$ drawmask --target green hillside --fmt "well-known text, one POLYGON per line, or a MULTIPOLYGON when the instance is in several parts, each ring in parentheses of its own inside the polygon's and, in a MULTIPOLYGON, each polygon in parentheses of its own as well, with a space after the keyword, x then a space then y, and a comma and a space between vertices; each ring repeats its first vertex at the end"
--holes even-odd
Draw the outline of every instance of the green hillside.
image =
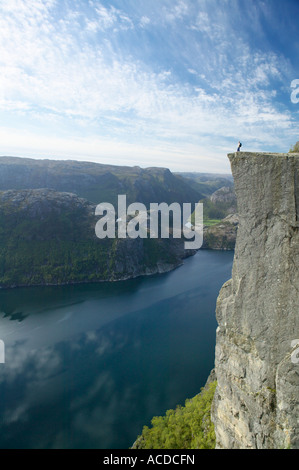
POLYGON ((215 436, 213 423, 211 421, 211 407, 217 383, 217 381, 212 382, 196 396, 192 399, 186 401, 184 406, 179 406, 174 410, 168 410, 165 416, 155 417, 151 420, 152 427, 144 426, 142 433, 137 439, 132 447, 135 449, 211 449, 215 448, 215 436))
POLYGON ((0 157, 0 190, 17 189, 34 189, 47 188, 62 192, 71 192, 94 203, 109 202, 115 205, 117 201, 117 195, 126 194, 128 203, 139 202, 148 205, 155 202, 165 202, 169 204, 173 202, 183 203, 184 202, 197 203, 203 196, 199 190, 192 188, 188 181, 181 177, 175 175, 165 168, 147 168, 107 165, 89 162, 50 160, 38 160, 26 158, 8 157, 0 157))
POLYGON ((24 285, 36 285, 102 281, 123 279, 170 270, 182 263, 183 258, 191 254, 184 250, 184 239, 129 239, 98 239, 95 234, 95 226, 98 219, 94 214, 96 205, 71 193, 61 193, 47 189, 38 190, 16 190, 0 191, 0 287, 8 287, 24 285))

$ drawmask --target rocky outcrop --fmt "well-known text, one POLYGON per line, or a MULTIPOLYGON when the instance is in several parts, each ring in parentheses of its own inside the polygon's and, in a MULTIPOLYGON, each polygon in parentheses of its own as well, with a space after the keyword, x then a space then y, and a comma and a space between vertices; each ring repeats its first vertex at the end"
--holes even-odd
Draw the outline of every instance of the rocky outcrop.
POLYGON ((220 188, 213 193, 210 197, 210 199, 213 203, 218 204, 225 204, 228 208, 228 212, 234 213, 236 210, 236 197, 235 192, 233 187, 229 186, 225 186, 225 187, 220 188))
POLYGON ((221 221, 221 222, 211 226, 205 226, 203 230, 203 242, 202 249, 221 250, 234 250, 236 239, 238 224, 239 219, 237 214, 230 214, 221 221))
POLYGON ((203 242, 202 249, 217 250, 234 250, 238 225, 238 220, 236 198, 234 187, 231 185, 219 188, 208 197, 203 200, 205 226, 203 230, 203 242))
POLYGON ((0 287, 15 287, 19 286, 64 284, 84 282, 117 281, 145 275, 167 272, 181 265, 185 257, 195 254, 194 250, 185 250, 183 238, 156 239, 146 238, 110 238, 98 239, 95 233, 95 226, 99 218, 95 214, 96 205, 72 193, 60 192, 49 189, 28 189, 0 191, 0 287))
POLYGON ((229 154, 237 198, 239 223, 232 274, 232 278, 221 289, 217 302, 216 314, 218 322, 215 361, 215 367, 218 384, 215 395, 212 416, 215 427, 217 448, 248 448, 255 449, 288 448, 299 448, 299 366, 296 354, 296 341, 299 337, 299 154, 239 153, 229 154))

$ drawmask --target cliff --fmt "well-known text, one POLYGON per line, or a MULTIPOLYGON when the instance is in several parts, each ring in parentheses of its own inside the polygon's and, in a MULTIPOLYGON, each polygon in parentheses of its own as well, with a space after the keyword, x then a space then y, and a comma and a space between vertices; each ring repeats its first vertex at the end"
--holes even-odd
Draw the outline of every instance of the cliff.
POLYGON ((236 197, 232 182, 229 186, 224 186, 218 189, 202 201, 204 209, 204 221, 203 242, 202 249, 219 250, 234 250, 238 225, 238 221, 236 197))
POLYGON ((203 244, 201 249, 222 250, 234 250, 235 246, 236 238, 238 227, 238 215, 234 213, 229 215, 220 221, 220 222, 210 226, 204 226, 203 233, 203 244))
POLYGON ((184 238, 152 239, 148 238, 100 239, 95 236, 95 225, 98 219, 95 215, 96 205, 74 194, 46 189, 0 191, 0 287, 8 287, 86 282, 113 281, 169 271, 182 264, 184 258, 195 253, 184 249, 184 238))
POLYGON ((217 448, 244 448, 260 449, 299 448, 299 366, 296 354, 295 340, 299 338, 299 308, 298 304, 299 280, 299 154, 249 153, 241 152, 228 155, 231 165, 237 199, 239 222, 231 280, 224 284, 218 297, 216 311, 218 325, 216 341, 215 368, 218 383, 214 399, 212 417, 215 427, 217 448))

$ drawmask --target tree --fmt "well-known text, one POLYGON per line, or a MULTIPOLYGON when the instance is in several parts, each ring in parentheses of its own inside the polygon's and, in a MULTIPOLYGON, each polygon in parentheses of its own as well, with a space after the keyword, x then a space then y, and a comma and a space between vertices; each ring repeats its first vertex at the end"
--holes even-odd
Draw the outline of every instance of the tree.
POLYGON ((132 447, 135 449, 215 449, 215 437, 214 426, 211 420, 211 407, 217 383, 215 381, 210 383, 208 387, 202 388, 201 392, 193 398, 186 400, 185 406, 178 405, 175 410, 168 410, 165 416, 156 416, 151 420, 152 427, 144 426, 142 433, 137 439, 132 447))
POLYGON ((289 152, 290 153, 299 153, 299 141, 297 141, 295 145, 292 147, 291 148, 289 152))

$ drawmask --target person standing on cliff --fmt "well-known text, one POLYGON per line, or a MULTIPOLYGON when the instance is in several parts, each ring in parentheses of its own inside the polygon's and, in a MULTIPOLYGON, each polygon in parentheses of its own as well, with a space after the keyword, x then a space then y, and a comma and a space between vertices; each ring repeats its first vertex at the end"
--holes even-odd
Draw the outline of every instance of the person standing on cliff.
POLYGON ((239 152, 242 146, 242 144, 239 140, 237 150, 239 152))

